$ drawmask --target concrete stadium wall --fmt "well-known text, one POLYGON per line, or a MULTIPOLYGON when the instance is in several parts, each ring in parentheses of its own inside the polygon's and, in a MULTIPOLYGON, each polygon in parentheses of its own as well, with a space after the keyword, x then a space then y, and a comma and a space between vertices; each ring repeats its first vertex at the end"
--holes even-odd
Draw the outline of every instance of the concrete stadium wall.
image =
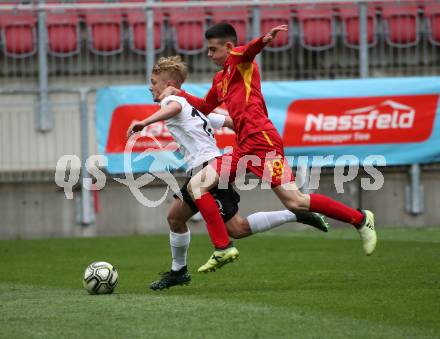
MULTIPOLYGON (((96 223, 89 226, 82 226, 76 223, 77 208, 75 200, 67 200, 61 190, 54 182, 0 183, 0 239, 6 239, 58 237, 128 235, 138 234, 167 233, 166 211, 173 198, 170 193, 162 205, 155 208, 147 208, 138 203, 127 187, 109 179, 105 188, 98 193, 99 197, 100 212, 96 216, 96 223)), ((383 188, 378 191, 364 191, 360 189, 359 180, 361 176, 344 186, 345 194, 337 194, 334 187, 332 173, 322 174, 318 193, 326 194, 357 208, 372 209, 376 214, 378 227, 421 226, 440 226, 440 169, 424 170, 422 175, 425 209, 424 213, 416 216, 408 214, 405 210, 405 188, 409 183, 409 176, 406 168, 388 169, 384 171, 385 181, 383 188)), ((240 215, 244 216, 257 211, 283 209, 282 205, 270 190, 241 191, 240 215)), ((153 199, 160 199, 166 187, 157 183, 142 189, 143 194, 153 199)), ((189 223, 193 232, 205 232, 203 222, 189 223)), ((283 226, 279 229, 302 228, 300 224, 283 226)), ((340 227, 341 223, 330 220, 333 227, 340 227)), ((77 190, 75 197, 80 196, 77 190)))
MULTIPOLYGON (((45 133, 37 130, 37 110, 39 97, 35 94, 12 93, 0 93, 0 176, 3 172, 14 171, 54 171, 57 161, 62 155, 73 154, 80 156, 81 152, 80 103, 79 95, 74 93, 60 93, 50 92, 49 97, 53 128, 45 133)), ((70 77, 58 77, 50 82, 51 88, 60 89, 66 87, 70 89, 88 87, 98 88, 111 85, 138 84, 144 83, 147 91, 146 78, 126 75, 123 79, 115 80, 105 76, 92 76, 89 83, 70 77)), ((92 89, 87 96, 89 154, 97 154, 95 119, 95 104, 96 92, 92 89)), ((31 82, 25 82, 21 79, 10 79, 7 85, 1 86, 0 90, 5 89, 28 87, 35 85, 31 82)))

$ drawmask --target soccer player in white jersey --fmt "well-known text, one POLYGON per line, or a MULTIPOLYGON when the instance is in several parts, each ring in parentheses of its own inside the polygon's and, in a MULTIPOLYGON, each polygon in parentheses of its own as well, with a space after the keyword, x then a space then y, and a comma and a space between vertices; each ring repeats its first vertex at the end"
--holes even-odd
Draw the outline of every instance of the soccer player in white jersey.
MULTIPOLYGON (((187 190, 187 184, 192 176, 221 154, 216 145, 213 130, 224 126, 233 128, 232 120, 228 117, 223 115, 212 113, 206 117, 189 104, 184 97, 170 95, 160 102, 160 110, 142 121, 134 121, 130 126, 127 132, 128 139, 133 133, 139 132, 148 125, 164 120, 169 131, 179 146, 188 168, 189 179, 181 188, 182 200, 176 195, 169 209, 168 216, 168 221, 170 228, 170 246, 173 260, 171 270, 162 274, 161 279, 152 283, 149 287, 154 290, 159 290, 177 285, 182 285, 191 283, 191 277, 187 269, 186 259, 190 240, 190 232, 186 223, 198 210, 187 190)), ((315 213, 299 213, 295 214, 287 210, 255 213, 245 218, 241 218, 238 213, 238 204, 240 197, 230 184, 227 189, 214 188, 211 192, 218 205, 229 234, 233 238, 242 238, 259 232, 263 232, 288 222, 298 221, 315 227, 324 232, 328 232, 328 226, 323 217, 315 213)), ((179 88, 185 80, 187 75, 187 68, 178 55, 159 59, 152 69, 150 90, 156 103, 163 90, 169 86, 175 86, 179 88)), ((239 254, 230 241, 230 248, 234 248, 236 255, 229 262, 238 259, 239 254)))

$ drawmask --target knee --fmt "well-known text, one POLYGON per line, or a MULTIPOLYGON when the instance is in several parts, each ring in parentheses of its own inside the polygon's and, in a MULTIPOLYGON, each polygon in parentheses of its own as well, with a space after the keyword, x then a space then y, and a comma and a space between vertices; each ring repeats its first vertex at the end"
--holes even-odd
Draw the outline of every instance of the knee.
POLYGON ((240 239, 249 236, 251 233, 250 227, 246 219, 242 219, 237 222, 237 221, 227 224, 228 235, 234 239, 240 239))
POLYGON ((202 193, 200 188, 195 184, 194 184, 191 182, 190 181, 187 185, 187 191, 192 200, 194 200, 194 201, 200 198, 203 193, 202 193))
POLYGON ((231 238, 236 239, 240 239, 246 236, 242 230, 238 229, 228 229, 228 233, 231 238))
POLYGON ((185 221, 171 214, 168 214, 167 216, 167 220, 171 231, 178 233, 184 232, 186 228, 186 226, 185 221))
POLYGON ((192 185, 190 181, 187 185, 187 191, 189 195, 191 198, 191 199, 195 200, 194 193, 193 185, 192 185))
POLYGON ((215 170, 211 166, 207 166, 202 170, 194 176, 190 180, 187 185, 187 190, 192 199, 195 200, 199 199, 202 195, 208 192, 217 185, 218 181, 218 176, 215 170))
POLYGON ((195 184, 190 181, 187 185, 187 191, 191 198, 191 199, 195 201, 195 200, 200 199, 200 197, 204 194, 210 190, 206 187, 195 184))
POLYGON ((300 209, 300 205, 298 201, 294 200, 290 200, 286 203, 286 207, 291 211, 296 212, 294 211, 299 211, 300 209))

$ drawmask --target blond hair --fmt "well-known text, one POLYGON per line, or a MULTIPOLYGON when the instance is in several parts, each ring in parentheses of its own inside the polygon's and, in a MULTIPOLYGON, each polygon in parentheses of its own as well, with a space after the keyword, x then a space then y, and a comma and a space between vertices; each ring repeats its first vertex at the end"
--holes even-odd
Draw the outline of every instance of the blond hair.
POLYGON ((152 71, 153 74, 160 74, 167 73, 169 78, 176 81, 179 86, 186 80, 187 74, 187 66, 182 60, 180 56, 176 55, 176 56, 165 57, 161 57, 155 64, 152 71))

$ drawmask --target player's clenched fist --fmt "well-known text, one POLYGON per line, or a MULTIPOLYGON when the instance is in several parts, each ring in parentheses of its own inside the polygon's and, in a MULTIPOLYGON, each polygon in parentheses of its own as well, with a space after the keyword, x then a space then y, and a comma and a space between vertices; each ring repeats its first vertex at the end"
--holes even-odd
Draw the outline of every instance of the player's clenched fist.
POLYGON ((136 121, 136 120, 132 122, 127 131, 127 139, 129 139, 131 135, 135 134, 134 133, 142 131, 142 129, 146 126, 140 121, 136 121))

